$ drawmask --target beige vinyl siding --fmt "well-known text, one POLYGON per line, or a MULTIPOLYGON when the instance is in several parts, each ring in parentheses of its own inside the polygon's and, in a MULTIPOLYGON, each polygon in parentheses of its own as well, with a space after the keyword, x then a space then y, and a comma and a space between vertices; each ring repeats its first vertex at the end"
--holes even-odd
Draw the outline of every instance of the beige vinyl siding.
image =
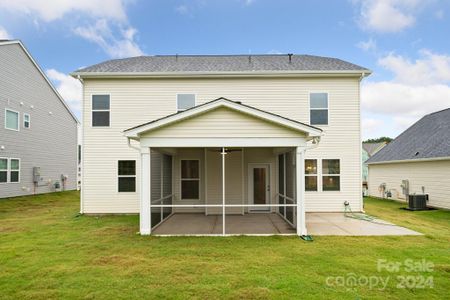
POLYGON ((405 179, 409 179, 409 194, 417 193, 422 195, 422 186, 425 187, 425 193, 429 195, 429 205, 431 206, 450 209, 450 160, 441 160, 443 161, 413 162, 382 164, 369 165, 369 195, 377 197, 382 197, 379 187, 382 183, 386 183, 386 188, 391 191, 394 199, 405 200, 405 196, 402 193, 401 182, 405 179))
POLYGON ((302 135, 298 132, 279 125, 269 123, 269 122, 230 109, 221 107, 207 112, 201 115, 169 125, 153 131, 147 134, 141 135, 144 137, 212 137, 216 138, 225 137, 245 137, 249 136, 256 137, 297 137, 302 135))
MULTIPOLYGON (((305 123, 309 123, 309 92, 329 92, 329 126, 321 126, 325 134, 318 148, 307 152, 306 158, 341 158, 341 192, 306 192, 306 211, 343 211, 343 201, 349 201, 354 211, 361 210, 361 172, 359 78, 323 78, 260 78, 138 79, 85 79, 84 84, 84 156, 83 201, 86 212, 139 212, 139 194, 122 194, 116 192, 116 164, 118 159, 137 159, 139 175, 139 155, 137 150, 128 147, 122 130, 154 120, 176 112, 176 93, 196 93, 196 105, 223 97, 305 123), (111 94, 111 126, 107 128, 91 128, 91 95, 104 93, 111 94)), ((139 192, 139 178, 137 190, 139 192)))

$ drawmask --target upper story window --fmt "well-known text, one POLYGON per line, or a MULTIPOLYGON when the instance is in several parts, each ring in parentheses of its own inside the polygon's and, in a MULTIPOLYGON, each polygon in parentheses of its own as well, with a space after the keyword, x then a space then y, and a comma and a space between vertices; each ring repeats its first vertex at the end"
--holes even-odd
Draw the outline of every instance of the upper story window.
POLYGON ((5 109, 5 128, 8 129, 12 130, 19 131, 19 113, 15 111, 7 109, 5 109))
POLYGON ((322 180, 323 188, 322 186, 323 191, 339 191, 340 189, 340 160, 338 159, 323 159, 322 162, 322 180))
POLYGON ((26 113, 24 113, 23 120, 23 127, 26 128, 30 128, 30 115, 26 113))
POLYGON ((177 94, 177 112, 180 112, 195 106, 195 94, 177 94))
POLYGON ((313 125, 328 125, 328 93, 310 93, 310 124, 313 125))
POLYGON ((109 127, 110 125, 110 96, 108 95, 93 95, 92 98, 92 126, 95 127, 109 127))

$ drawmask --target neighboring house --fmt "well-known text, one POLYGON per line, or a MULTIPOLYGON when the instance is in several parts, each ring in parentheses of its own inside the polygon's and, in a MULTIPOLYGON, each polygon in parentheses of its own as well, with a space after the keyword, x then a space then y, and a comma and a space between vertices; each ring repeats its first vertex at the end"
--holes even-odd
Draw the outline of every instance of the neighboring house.
POLYGON ((369 192, 370 196, 385 197, 389 194, 393 199, 406 200, 406 194, 429 194, 428 206, 450 209, 450 108, 424 116, 367 161, 369 168, 369 192))
POLYGON ((35 61, 20 41, 0 41, 0 179, 0 198, 49 192, 63 190, 71 190, 76 188, 77 168, 77 120, 35 61))
MULTIPOLYGON (((354 211, 362 211, 360 116, 360 81, 371 72, 367 69, 338 59, 305 55, 237 55, 185 56, 178 55, 137 57, 108 61, 76 71, 71 75, 82 81, 84 87, 83 104, 83 123, 81 212, 94 214, 103 213, 140 213, 140 234, 148 234, 171 215, 186 212, 220 216, 217 226, 222 226, 222 234, 227 234, 224 225, 227 215, 238 214, 246 216, 250 213, 276 213, 300 235, 306 235, 305 212, 343 212, 346 200, 354 211)), ((178 226, 193 225, 201 227, 202 222, 178 226)))
POLYGON ((368 166, 366 162, 367 160, 377 152, 383 148, 387 143, 385 142, 380 142, 378 143, 363 143, 362 146, 362 179, 363 191, 364 195, 367 195, 368 191, 368 166))

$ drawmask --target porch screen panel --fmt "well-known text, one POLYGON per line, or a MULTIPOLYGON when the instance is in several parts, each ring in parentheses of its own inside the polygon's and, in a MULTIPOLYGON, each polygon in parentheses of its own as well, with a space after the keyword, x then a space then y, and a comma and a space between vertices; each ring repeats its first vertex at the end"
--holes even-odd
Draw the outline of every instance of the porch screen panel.
MULTIPOLYGON (((163 186, 163 197, 164 197, 172 195, 172 156, 168 155, 163 155, 162 165, 163 175, 162 182, 163 180, 162 188, 163 186)), ((172 213, 172 208, 170 207, 165 207, 167 208, 163 208, 163 219, 164 219, 172 213)), ((172 197, 171 197, 164 199, 163 204, 167 205, 171 205, 172 203, 172 197)))
MULTIPOLYGON (((163 204, 157 200, 159 200, 162 198, 162 191, 161 187, 162 179, 162 170, 161 166, 162 160, 162 154, 152 150, 151 155, 151 198, 152 204, 163 204)), ((162 218, 162 208, 158 207, 151 207, 151 225, 154 226, 161 222, 162 218)))
MULTIPOLYGON (((284 154, 280 154, 278 157, 278 193, 281 195, 285 195, 285 178, 284 174, 285 170, 284 165, 285 165, 284 154)), ((281 206, 278 208, 280 214, 285 215, 285 207, 281 206)), ((285 204, 284 197, 280 196, 279 197, 279 204, 285 204)))
MULTIPOLYGON (((285 154, 286 165, 285 163, 286 173, 286 196, 291 199, 295 199, 295 163, 294 152, 289 152, 285 154)), ((287 220, 293 224, 294 224, 294 207, 286 207, 286 212, 285 216, 287 220)), ((289 204, 294 204, 295 202, 296 201, 289 200, 287 199, 286 203, 289 204)))

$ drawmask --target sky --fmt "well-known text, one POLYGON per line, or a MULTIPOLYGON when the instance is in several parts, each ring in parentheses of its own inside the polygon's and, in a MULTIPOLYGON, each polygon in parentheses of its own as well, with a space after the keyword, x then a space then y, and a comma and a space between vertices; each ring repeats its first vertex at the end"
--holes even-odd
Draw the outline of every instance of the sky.
POLYGON ((142 55, 171 54, 246 54, 293 53, 336 57, 371 69, 374 73, 362 82, 361 95, 363 139, 383 136, 395 137, 425 114, 450 107, 450 0, 225 0, 0 0, 0 39, 21 39, 25 45, 78 117, 80 117, 81 95, 81 83, 67 75, 77 69, 110 59, 142 55))

